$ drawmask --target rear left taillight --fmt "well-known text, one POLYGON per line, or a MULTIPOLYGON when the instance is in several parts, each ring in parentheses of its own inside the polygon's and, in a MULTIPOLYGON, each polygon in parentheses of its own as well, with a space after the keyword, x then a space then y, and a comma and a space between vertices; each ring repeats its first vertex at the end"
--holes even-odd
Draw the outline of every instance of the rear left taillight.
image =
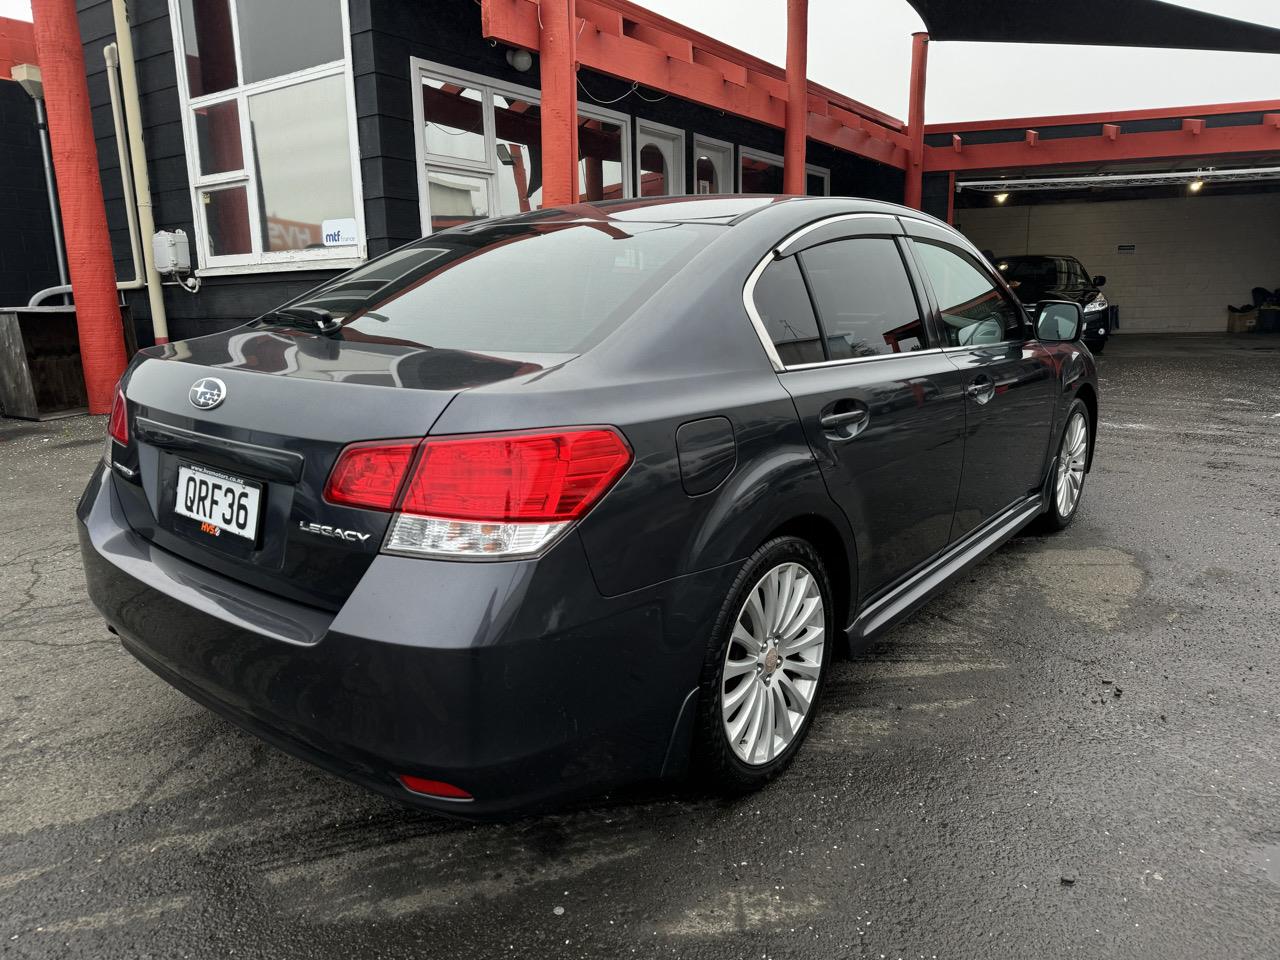
POLYGON ((404 441, 353 445, 342 452, 326 486, 325 498, 335 504, 396 511, 384 547, 387 552, 423 556, 507 558, 532 554, 543 549, 598 502, 631 462, 631 452, 617 431, 607 427, 432 439, 408 446, 404 441))
POLYGON ((129 445, 129 434, 126 401, 122 390, 117 390, 109 418, 108 433, 111 439, 122 445, 129 445))

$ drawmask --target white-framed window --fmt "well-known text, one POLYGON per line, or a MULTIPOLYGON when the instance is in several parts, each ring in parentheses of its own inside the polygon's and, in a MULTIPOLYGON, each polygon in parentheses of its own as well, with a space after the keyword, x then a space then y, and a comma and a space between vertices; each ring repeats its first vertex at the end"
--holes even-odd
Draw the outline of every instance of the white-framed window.
MULTIPOLYGON (((748 147, 739 147, 738 191, 749 194, 762 193, 774 194, 783 193, 783 157, 748 147)), ((826 168, 806 163, 806 194, 812 196, 826 196, 830 194, 830 171, 826 168)))
POLYGON ((685 193, 684 181, 685 163, 684 134, 683 130, 648 120, 636 119, 636 167, 639 180, 638 195, 643 196, 679 195, 685 193))
POLYGON ((365 257, 364 222, 346 0, 169 0, 195 227, 198 263, 202 273, 351 266, 365 257))
MULTIPOLYGON (((516 214, 541 207, 542 191, 540 92, 415 58, 411 61, 423 234, 483 217, 516 214)), ((623 198, 632 195, 628 158, 630 139, 628 116, 581 102, 578 106, 579 192, 583 201, 623 198)))
POLYGON ((734 146, 724 141, 701 135, 695 135, 693 141, 694 194, 725 194, 734 193, 736 189, 734 154, 734 146))

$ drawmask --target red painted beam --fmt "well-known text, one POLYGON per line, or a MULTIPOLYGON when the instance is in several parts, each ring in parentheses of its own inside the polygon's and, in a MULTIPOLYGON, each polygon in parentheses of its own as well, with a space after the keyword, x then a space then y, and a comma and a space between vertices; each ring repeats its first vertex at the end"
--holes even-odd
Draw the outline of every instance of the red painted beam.
MULTIPOLYGON (((784 130, 789 91, 783 70, 623 0, 582 0, 575 46, 578 63, 591 69, 784 130), (664 30, 692 44, 692 62, 669 55, 670 45, 657 46, 634 35, 657 39, 656 30, 664 30), (596 23, 597 14, 608 23, 596 23), (648 29, 636 31, 636 24, 648 29)), ((888 165, 904 167, 907 142, 901 122, 812 82, 807 85, 810 108, 807 137, 888 165)), ((530 0, 481 0, 482 33, 486 38, 535 51, 539 49, 538 4, 530 0)))
POLYGON ((1203 119, 1183 119, 1182 124, 1182 130, 1197 136, 1203 131, 1205 124, 1203 119))
POLYGON ((1082 125, 1100 123, 1117 123, 1139 120, 1180 118, 1190 116, 1200 117, 1228 114, 1280 111, 1280 99, 1204 105, 1196 105, 1112 112, 1013 118, 933 124, 926 125, 926 133, 960 133, 985 130, 1039 128, 1047 126, 1082 125))
POLYGON ((960 155, 945 147, 926 148, 925 170, 991 170, 1052 165, 1111 162, 1115 161, 1272 152, 1280 151, 1280 128, 1262 123, 1243 126, 1205 128, 1199 135, 1189 137, 1183 130, 1143 133, 1120 133, 1113 139, 1099 136, 1042 140, 1033 149, 1023 141, 994 144, 968 144, 960 155))
POLYGON ((80 30, 75 0, 33 0, 34 44, 41 67, 53 161, 59 193, 66 256, 75 304, 81 358, 90 414, 107 414, 112 408, 117 382, 127 364, 113 261, 95 143, 80 30))
POLYGON ((787 0, 787 38, 786 73, 788 96, 785 118, 784 147, 783 192, 792 195, 805 195, 806 189, 805 162, 810 109, 807 79, 807 46, 808 0, 787 0))
POLYGON ((904 205, 918 209, 922 207, 922 179, 924 168, 924 104, 927 68, 927 51, 929 38, 927 33, 918 32, 912 35, 912 53, 909 98, 908 127, 908 159, 904 189, 904 205))
POLYGON ((578 202, 577 96, 575 43, 577 20, 574 11, 574 0, 545 0, 540 5, 540 31, 541 127, 543 206, 550 207, 567 205, 578 202))

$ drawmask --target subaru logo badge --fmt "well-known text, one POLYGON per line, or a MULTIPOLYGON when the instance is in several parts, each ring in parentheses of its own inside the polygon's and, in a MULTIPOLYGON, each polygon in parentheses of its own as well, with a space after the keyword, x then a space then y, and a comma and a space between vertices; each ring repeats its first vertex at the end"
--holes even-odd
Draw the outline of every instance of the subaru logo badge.
POLYGON ((189 390, 189 401, 194 407, 204 410, 210 410, 220 405, 226 397, 227 390, 224 382, 217 378, 207 377, 195 382, 189 390))

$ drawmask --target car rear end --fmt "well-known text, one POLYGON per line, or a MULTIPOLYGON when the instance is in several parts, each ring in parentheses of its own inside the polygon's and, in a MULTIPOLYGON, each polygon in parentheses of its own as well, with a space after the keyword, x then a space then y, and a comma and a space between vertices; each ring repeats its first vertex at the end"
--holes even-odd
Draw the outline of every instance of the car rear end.
POLYGON ((578 422, 521 428, 442 436, 435 426, 457 396, 501 383, 505 398, 568 367, 624 324, 646 298, 714 237, 715 227, 539 223, 449 232, 388 256, 247 327, 143 352, 123 378, 103 456, 78 507, 79 529, 90 596, 131 653, 175 687, 284 749, 402 800, 467 815, 499 813, 585 790, 660 775, 683 692, 664 677, 663 635, 670 584, 607 597, 597 587, 577 527, 635 462, 638 453, 618 426, 593 421, 588 402, 578 422), (584 682, 603 675, 629 678, 622 687, 584 682))

